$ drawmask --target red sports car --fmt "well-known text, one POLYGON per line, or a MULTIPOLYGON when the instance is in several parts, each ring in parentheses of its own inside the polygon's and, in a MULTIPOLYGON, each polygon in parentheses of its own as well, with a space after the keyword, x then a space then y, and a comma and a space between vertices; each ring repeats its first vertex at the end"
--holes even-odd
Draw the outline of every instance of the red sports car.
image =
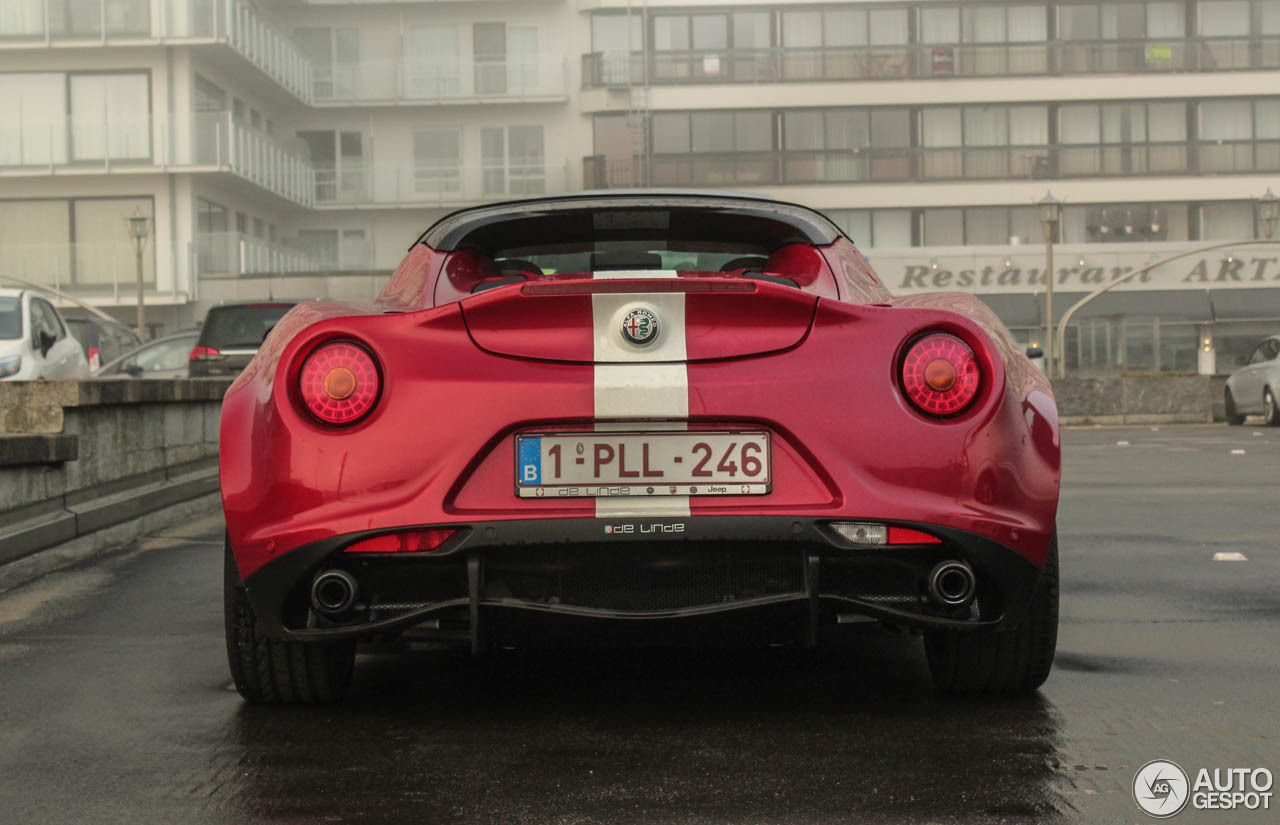
POLYGON ((1060 464, 1058 418, 1050 386, 983 303, 963 293, 894 298, 847 237, 825 216, 801 206, 738 195, 633 192, 534 199, 462 210, 437 221, 414 244, 375 305, 302 302, 284 317, 226 395, 221 418, 221 487, 227 525, 226 628, 230 667, 241 695, 258 702, 328 701, 341 695, 350 681, 357 641, 415 633, 455 641, 479 652, 544 625, 645 622, 677 631, 719 613, 813 644, 845 624, 864 619, 922 631, 934 681, 945 691, 1032 691, 1046 679, 1055 651, 1058 601, 1055 524, 1060 464))

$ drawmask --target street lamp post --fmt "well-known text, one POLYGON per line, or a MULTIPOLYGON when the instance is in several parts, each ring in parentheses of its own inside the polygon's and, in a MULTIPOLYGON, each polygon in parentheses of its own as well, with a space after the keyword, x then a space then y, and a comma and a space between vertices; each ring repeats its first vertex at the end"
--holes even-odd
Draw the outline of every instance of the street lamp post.
POLYGON ((126 218, 130 238, 135 247, 136 255, 136 277, 137 323, 139 339, 145 339, 144 282, 143 252, 150 231, 149 218, 141 214, 140 210, 135 210, 135 215, 126 218))
POLYGON ((1259 216, 1263 226, 1265 239, 1271 240, 1276 222, 1280 215, 1280 200, 1268 188, 1265 194, 1259 199, 1258 208, 1259 216))
MULTIPOLYGON (((1054 351, 1053 330, 1054 326, 1053 305, 1054 272, 1053 259, 1053 247, 1062 207, 1060 202, 1047 191, 1045 197, 1038 203, 1039 217, 1044 228, 1046 245, 1044 279, 1046 291, 1045 368, 1046 375, 1051 378, 1054 376, 1054 351)), ((1059 367, 1059 377, 1062 377, 1062 368, 1059 367)))

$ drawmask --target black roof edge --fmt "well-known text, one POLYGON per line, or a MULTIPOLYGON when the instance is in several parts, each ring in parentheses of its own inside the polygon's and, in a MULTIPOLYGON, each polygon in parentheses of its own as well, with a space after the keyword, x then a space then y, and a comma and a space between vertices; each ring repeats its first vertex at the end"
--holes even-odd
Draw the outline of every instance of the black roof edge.
POLYGON ((627 190, 590 190, 563 195, 520 199, 467 207, 444 215, 429 226, 408 249, 423 243, 439 251, 453 251, 458 241, 473 229, 512 216, 517 208, 526 208, 545 203, 551 210, 586 201, 650 201, 654 207, 679 206, 675 201, 686 200, 708 206, 720 201, 726 206, 739 205, 742 213, 783 220, 790 216, 792 226, 803 231, 811 243, 827 245, 844 236, 844 232, 832 221, 816 209, 800 204, 778 200, 764 195, 719 190, 672 189, 631 189, 627 190), (475 215, 475 221, 460 221, 466 215, 475 215))

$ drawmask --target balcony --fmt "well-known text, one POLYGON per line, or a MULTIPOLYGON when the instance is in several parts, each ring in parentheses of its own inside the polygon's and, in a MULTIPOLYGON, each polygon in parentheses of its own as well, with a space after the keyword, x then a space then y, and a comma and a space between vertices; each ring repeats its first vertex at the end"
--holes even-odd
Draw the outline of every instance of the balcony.
POLYGON ((8 7, 0 17, 0 47, 30 47, 34 45, 137 45, 141 43, 190 43, 213 42, 226 44, 296 98, 310 102, 311 65, 279 27, 269 22, 246 0, 4 0, 8 7))
POLYGON ((893 148, 855 150, 656 154, 650 158, 591 156, 584 158, 583 185, 585 189, 645 186, 737 186, 876 182, 924 182, 1017 179, 1065 179, 1086 177, 1239 174, 1280 172, 1280 139, 1159 143, 997 147, 893 148))
POLYGON ((143 115, 110 115, 101 118, 67 117, 54 120, 10 118, 0 123, 0 177, 17 177, 191 171, 225 171, 301 206, 314 205, 315 175, 308 160, 298 151, 233 119, 229 112, 214 112, 162 117, 143 115))
POLYGON ((274 243, 242 233, 229 232, 199 232, 194 239, 196 275, 236 275, 269 273, 274 274, 372 269, 373 264, 372 256, 367 248, 354 252, 348 249, 341 259, 305 250, 289 243, 274 243))
POLYGON ((435 62, 428 60, 374 59, 349 66, 313 67, 311 89, 313 101, 322 105, 407 105, 474 102, 531 102, 563 100, 567 98, 566 67, 562 59, 527 62, 435 62))
POLYGON ((812 49, 775 48, 714 51, 670 51, 619 53, 590 53, 582 56, 583 88, 614 88, 638 85, 680 85, 718 83, 816 82, 964 77, 992 77, 1123 73, 1128 74, 1280 69, 1280 37, 1246 38, 1188 38, 1172 40, 1113 40, 1034 43, 878 46, 812 49))
POLYGON ((450 207, 550 194, 569 192, 567 162, 515 161, 504 164, 465 165, 460 163, 376 164, 317 165, 315 169, 315 202, 318 207, 351 208, 450 207))

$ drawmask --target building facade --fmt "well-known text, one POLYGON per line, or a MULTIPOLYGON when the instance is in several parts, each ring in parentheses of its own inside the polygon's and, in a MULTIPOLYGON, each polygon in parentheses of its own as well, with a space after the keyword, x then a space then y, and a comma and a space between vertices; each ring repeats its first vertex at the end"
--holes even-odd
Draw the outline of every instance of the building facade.
POLYGON ((1067 329, 1065 363, 1073 372, 1231 370, 1263 335, 1280 330, 1280 247, 1246 243, 1270 236, 1258 199, 1280 185, 1280 0, 1053 2, 886 0, 876 2, 544 0, 10 0, 0 5, 0 104, 0 275, 46 284, 131 319, 137 263, 125 218, 146 215, 153 228, 141 260, 150 319, 169 330, 191 323, 211 302, 230 297, 364 297, 372 295, 428 222, 460 206, 538 194, 644 186, 728 187, 806 203, 833 216, 897 292, 956 288, 980 293, 1027 344, 1043 340, 1045 235, 1035 204, 1049 192, 1065 205, 1055 232, 1055 315, 1124 273, 1179 255, 1078 309, 1067 329))

